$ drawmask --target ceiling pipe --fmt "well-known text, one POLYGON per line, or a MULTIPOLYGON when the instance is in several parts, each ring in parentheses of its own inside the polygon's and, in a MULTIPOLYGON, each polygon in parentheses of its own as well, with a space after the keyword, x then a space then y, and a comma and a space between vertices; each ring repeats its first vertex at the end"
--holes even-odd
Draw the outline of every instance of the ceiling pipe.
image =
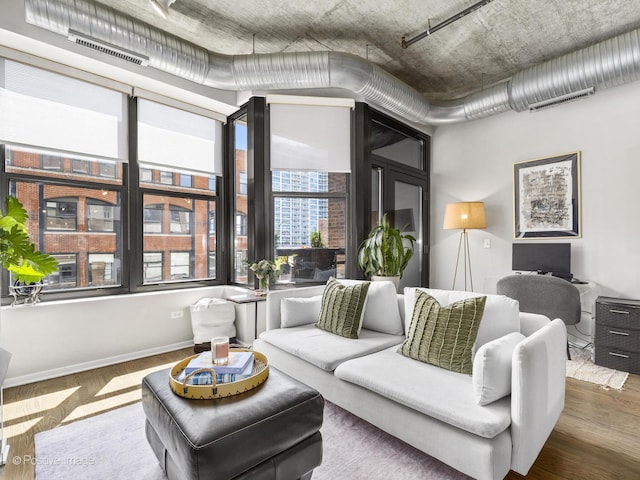
POLYGON ((108 45, 142 58, 149 66, 189 80, 216 88, 236 91, 335 88, 347 89, 359 95, 366 101, 419 124, 436 125, 479 119, 511 110, 524 111, 544 101, 547 106, 559 98, 561 102, 580 97, 585 90, 606 88, 640 79, 640 30, 635 30, 518 72, 501 83, 441 105, 432 104, 419 92, 371 62, 351 54, 338 52, 301 52, 228 56, 209 51, 92 0, 25 0, 27 22, 65 36, 82 34, 84 45, 109 53, 108 45), (87 45, 88 38, 93 39, 94 45, 87 45))
POLYGON ((458 13, 439 23, 433 27, 430 26, 430 19, 429 22, 429 27, 426 31, 415 36, 408 40, 407 41, 404 35, 401 40, 401 45, 403 49, 405 49, 420 40, 457 21, 493 1, 494 0, 482 0, 458 13))

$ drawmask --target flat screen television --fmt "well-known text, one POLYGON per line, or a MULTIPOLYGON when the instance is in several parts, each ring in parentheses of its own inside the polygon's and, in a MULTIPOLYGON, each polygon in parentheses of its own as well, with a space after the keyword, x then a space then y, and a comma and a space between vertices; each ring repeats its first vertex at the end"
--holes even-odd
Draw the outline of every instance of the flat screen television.
POLYGON ((554 273, 569 274, 571 271, 571 243, 514 243, 512 251, 512 270, 517 271, 536 271, 540 273, 554 273))

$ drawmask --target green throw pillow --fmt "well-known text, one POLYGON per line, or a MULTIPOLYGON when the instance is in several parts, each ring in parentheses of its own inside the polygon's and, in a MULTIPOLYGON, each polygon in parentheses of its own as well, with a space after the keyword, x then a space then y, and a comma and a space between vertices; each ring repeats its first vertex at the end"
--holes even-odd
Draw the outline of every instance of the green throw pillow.
POLYGON ((354 285, 348 286, 343 285, 334 278, 330 278, 325 288, 322 298, 322 304, 318 322, 314 325, 319 328, 344 337, 352 339, 357 339, 364 312, 365 302, 369 286, 369 282, 365 282, 354 285))
POLYGON ((470 298, 456 302, 446 307, 442 307, 437 300, 425 292, 417 290, 415 305, 407 338, 397 352, 410 358, 435 365, 459 373, 471 374, 473 366, 472 351, 483 314, 486 301, 486 296, 470 298))

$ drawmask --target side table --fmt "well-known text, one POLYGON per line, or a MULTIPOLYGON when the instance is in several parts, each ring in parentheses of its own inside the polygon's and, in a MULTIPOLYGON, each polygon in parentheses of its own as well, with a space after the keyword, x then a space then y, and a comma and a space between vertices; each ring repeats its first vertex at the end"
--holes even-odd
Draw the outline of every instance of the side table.
POLYGON ((244 304, 252 308, 245 310, 245 318, 236 318, 236 324, 237 336, 240 341, 252 341, 256 339, 260 333, 259 328, 259 322, 260 312, 264 315, 266 311, 264 302, 266 299, 266 295, 262 296, 256 295, 252 293, 247 293, 247 294, 231 296, 226 299, 237 304, 244 304), (246 323, 252 314, 247 310, 253 310, 253 328, 251 332, 247 332, 246 323))

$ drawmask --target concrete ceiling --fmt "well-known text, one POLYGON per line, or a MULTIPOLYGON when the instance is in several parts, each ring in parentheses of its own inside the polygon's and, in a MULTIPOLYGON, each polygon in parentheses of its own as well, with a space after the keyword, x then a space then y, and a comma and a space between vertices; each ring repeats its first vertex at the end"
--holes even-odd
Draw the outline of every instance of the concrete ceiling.
POLYGON ((225 54, 265 53, 328 50, 352 53, 368 59, 412 86, 431 100, 446 100, 456 98, 506 78, 524 68, 600 41, 640 26, 640 0, 495 0, 404 50, 401 45, 402 36, 412 37, 426 30, 430 21, 433 26, 474 4, 477 0, 320 0, 309 1, 289 0, 178 0, 170 7, 170 14, 167 20, 158 15, 147 0, 111 0, 105 4, 212 51, 225 54))

